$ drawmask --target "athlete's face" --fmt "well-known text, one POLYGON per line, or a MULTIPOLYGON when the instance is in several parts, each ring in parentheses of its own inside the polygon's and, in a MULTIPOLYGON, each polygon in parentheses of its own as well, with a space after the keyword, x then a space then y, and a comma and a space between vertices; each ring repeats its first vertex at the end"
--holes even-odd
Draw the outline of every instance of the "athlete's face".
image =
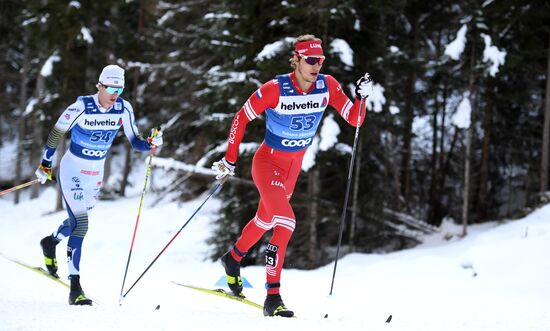
POLYGON ((123 86, 116 86, 104 85, 99 83, 97 87, 99 92, 99 102, 102 107, 106 109, 110 108, 114 104, 116 100, 123 90, 123 86))
POLYGON ((302 56, 296 56, 294 57, 296 68, 296 74, 302 78, 308 83, 312 83, 316 80, 319 73, 321 69, 323 61, 324 61, 324 57, 320 57, 308 56, 310 57, 302 56))

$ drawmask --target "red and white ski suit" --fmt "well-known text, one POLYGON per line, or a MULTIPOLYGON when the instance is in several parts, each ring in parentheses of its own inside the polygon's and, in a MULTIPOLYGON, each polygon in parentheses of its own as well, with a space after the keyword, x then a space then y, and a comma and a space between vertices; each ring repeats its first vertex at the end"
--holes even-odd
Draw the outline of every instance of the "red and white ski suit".
MULTIPOLYGON (((238 262, 261 237, 266 231, 273 229, 273 235, 266 249, 266 269, 268 294, 279 293, 280 280, 287 244, 294 230, 296 222, 294 213, 289 201, 293 193, 298 176, 301 170, 302 160, 307 148, 312 142, 325 110, 329 104, 352 126, 358 126, 359 98, 352 103, 344 93, 341 86, 332 76, 319 74, 309 91, 301 91, 295 79, 293 72, 276 78, 264 84, 252 94, 241 109, 234 115, 228 140, 228 148, 225 155, 226 160, 236 164, 239 149, 247 124, 261 114, 266 112, 266 134, 264 140, 254 155, 252 166, 252 177, 261 197, 257 212, 243 230, 231 253, 238 262)), ((362 116, 360 126, 365 116, 362 116)))

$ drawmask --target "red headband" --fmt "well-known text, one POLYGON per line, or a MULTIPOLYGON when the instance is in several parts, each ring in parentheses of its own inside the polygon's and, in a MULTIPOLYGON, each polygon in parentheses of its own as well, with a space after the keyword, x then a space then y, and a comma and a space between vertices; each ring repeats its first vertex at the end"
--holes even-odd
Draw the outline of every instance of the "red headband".
POLYGON ((297 42, 295 46, 295 51, 297 54, 309 56, 322 56, 323 54, 323 50, 320 41, 312 40, 308 40, 310 41, 305 41, 297 42))

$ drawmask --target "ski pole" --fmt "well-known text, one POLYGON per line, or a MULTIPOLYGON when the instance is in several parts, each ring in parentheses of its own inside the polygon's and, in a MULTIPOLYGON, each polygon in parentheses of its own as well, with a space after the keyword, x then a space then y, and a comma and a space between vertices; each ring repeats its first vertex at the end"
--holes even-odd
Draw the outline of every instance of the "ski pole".
POLYGON ((27 182, 13 187, 2 191, 0 191, 0 196, 1 196, 14 191, 27 187, 39 182, 41 181, 38 178, 27 182))
POLYGON ((181 232, 193 218, 209 199, 214 195, 220 190, 222 186, 229 177, 230 176, 225 176, 216 183, 211 189, 205 200, 204 200, 183 225, 169 241, 160 252, 153 260, 137 279, 132 285, 120 299, 121 302, 134 287, 144 275, 152 266, 181 232))
MULTIPOLYGON (((149 175, 150 177, 152 159, 153 159, 155 149, 156 145, 153 145, 150 152, 146 174, 143 188, 140 200, 137 216, 130 247, 126 266, 125 270, 119 298, 119 305, 121 305, 122 295, 129 266, 133 249, 133 247, 140 217, 143 202, 147 186, 149 175)), ((152 137, 155 137, 158 133, 158 128, 155 128, 152 137)))
POLYGON ((339 254, 342 239, 345 220, 348 202, 349 194, 350 190, 353 171, 358 140, 361 120, 362 114, 365 108, 365 104, 366 98, 361 98, 360 107, 358 117, 358 123, 356 128, 352 153, 348 175, 347 183, 344 202, 343 209, 339 226, 339 235, 338 239, 336 255, 334 263, 334 267, 332 277, 331 286, 329 295, 332 295, 339 254))

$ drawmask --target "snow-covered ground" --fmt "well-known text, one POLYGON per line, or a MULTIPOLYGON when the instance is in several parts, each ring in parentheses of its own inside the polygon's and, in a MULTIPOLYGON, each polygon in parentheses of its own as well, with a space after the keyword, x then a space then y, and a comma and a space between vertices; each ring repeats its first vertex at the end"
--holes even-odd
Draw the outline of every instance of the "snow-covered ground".
MULTIPOLYGON (((466 239, 441 240, 445 232, 427 239, 425 244, 413 249, 387 254, 350 254, 339 261, 333 296, 328 298, 333 264, 312 271, 284 270, 282 295, 288 307, 294 309, 298 319, 264 318, 260 310, 240 303, 198 292, 171 284, 171 280, 211 288, 224 275, 220 263, 207 260, 209 248, 205 241, 213 227, 212 220, 220 204, 215 198, 209 201, 129 294, 119 307, 118 300, 138 207, 141 188, 136 187, 132 197, 113 201, 101 201, 92 213, 89 230, 84 243, 81 267, 81 282, 85 291, 100 303, 91 307, 77 307, 67 305, 68 290, 52 281, 0 257, 0 330, 286 330, 537 330, 550 330, 550 206, 539 209, 523 220, 472 226, 466 239), (393 317, 391 323, 384 323, 390 313, 393 317)), ((39 240, 53 231, 65 217, 65 212, 52 213, 55 197, 55 190, 49 186, 38 199, 30 201, 24 193, 22 203, 14 206, 9 195, 0 198, 0 252, 9 256, 34 265, 43 265, 39 240)), ((198 206, 202 200, 181 204, 168 202, 151 209, 148 203, 157 198, 148 192, 142 212, 125 289, 129 287, 198 206)), ((264 267, 246 267, 241 272, 254 287, 244 290, 249 299, 263 304, 264 296, 264 267)), ((66 280, 67 266, 64 260, 66 241, 58 245, 59 275, 66 280)))

